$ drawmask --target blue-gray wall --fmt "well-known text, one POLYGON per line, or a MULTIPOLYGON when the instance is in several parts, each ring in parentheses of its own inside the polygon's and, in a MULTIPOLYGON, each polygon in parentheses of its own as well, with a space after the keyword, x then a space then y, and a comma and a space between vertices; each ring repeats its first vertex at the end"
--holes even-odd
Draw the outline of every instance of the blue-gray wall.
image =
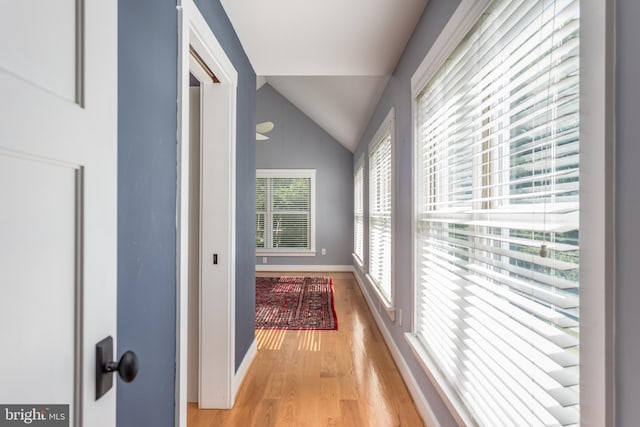
MULTIPOLYGON (((353 231, 353 154, 339 143, 312 120, 269 85, 265 84, 257 93, 257 122, 272 121, 275 125, 267 141, 257 142, 256 155, 256 167, 270 169, 316 169, 316 257, 280 257, 268 256, 268 264, 293 265, 352 265, 353 231), (326 256, 321 255, 321 248, 326 248, 326 256)), ((262 257, 256 257, 256 264, 262 264, 262 257)))
POLYGON ((134 2, 121 0, 118 5, 118 262, 118 355, 130 348, 137 353, 141 365, 138 377, 132 384, 118 383, 117 408, 117 426, 171 426, 174 418, 176 323, 176 176, 177 20, 175 0, 142 0, 134 2))
MULTIPOLYGON (((177 13, 175 0, 119 0, 118 5, 118 229, 118 354, 132 348, 139 356, 141 368, 137 379, 131 384, 119 384, 117 400, 117 422, 119 427, 174 426, 176 323, 176 246, 177 56, 177 13)), ((218 0, 197 1, 201 10, 239 74, 237 127, 236 284, 236 367, 242 359, 254 337, 255 271, 254 257, 255 165, 255 74, 218 0)))
MULTIPOLYGON (((411 194, 412 182, 411 177, 412 123, 410 79, 458 5, 459 0, 430 0, 377 106, 374 114, 354 154, 354 163, 364 156, 365 160, 365 188, 367 188, 368 161, 367 161, 368 145, 391 108, 395 106, 395 155, 393 171, 395 175, 394 192, 395 199, 393 249, 395 257, 394 261, 395 305, 403 311, 403 325, 392 322, 384 312, 381 316, 435 414, 443 427, 456 425, 448 410, 404 339, 404 333, 409 331, 412 323, 410 317, 413 310, 413 299, 411 269, 411 194)), ((365 215, 368 214, 368 196, 365 190, 365 215)), ((365 248, 368 248, 366 237, 368 233, 367 225, 365 220, 365 248)), ((357 273, 365 284, 366 279, 361 273, 357 273)), ((375 293, 370 291, 371 298, 376 299, 375 293)), ((367 257, 365 249, 365 263, 367 257)))
POLYGON ((640 266, 639 258, 640 227, 637 222, 640 211, 640 123, 639 117, 640 105, 640 29, 637 22, 640 18, 640 3, 636 0, 617 0, 617 65, 616 116, 617 120, 616 133, 616 162, 616 239, 617 273, 616 287, 616 372, 617 425, 623 427, 637 426, 640 419, 640 406, 637 401, 640 394, 640 370, 637 365, 640 358, 640 266))

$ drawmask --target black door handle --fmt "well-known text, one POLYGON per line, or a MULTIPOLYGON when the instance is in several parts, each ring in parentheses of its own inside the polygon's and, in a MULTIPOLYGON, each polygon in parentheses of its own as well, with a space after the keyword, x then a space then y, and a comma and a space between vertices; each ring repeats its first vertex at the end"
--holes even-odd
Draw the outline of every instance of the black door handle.
POLYGON ((118 362, 111 361, 104 363, 103 372, 109 373, 117 371, 120 377, 123 381, 128 383, 133 381, 137 375, 139 367, 137 355, 132 351, 128 351, 123 354, 118 362))
POLYGON ((122 380, 128 383, 134 380, 137 375, 139 368, 139 364, 137 356, 133 351, 126 351, 117 362, 113 360, 113 338, 109 336, 96 344, 96 401, 113 387, 113 378, 112 373, 117 372, 122 380))

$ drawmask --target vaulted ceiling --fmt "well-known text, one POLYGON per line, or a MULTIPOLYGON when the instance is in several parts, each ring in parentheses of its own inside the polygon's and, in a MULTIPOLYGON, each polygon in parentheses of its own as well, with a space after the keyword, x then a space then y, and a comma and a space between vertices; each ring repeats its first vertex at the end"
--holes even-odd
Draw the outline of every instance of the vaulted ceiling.
POLYGON ((349 150, 354 151, 370 119, 376 105, 428 0, 335 0, 313 1, 287 0, 220 0, 228 15, 258 76, 258 85, 267 82, 312 119, 349 150))

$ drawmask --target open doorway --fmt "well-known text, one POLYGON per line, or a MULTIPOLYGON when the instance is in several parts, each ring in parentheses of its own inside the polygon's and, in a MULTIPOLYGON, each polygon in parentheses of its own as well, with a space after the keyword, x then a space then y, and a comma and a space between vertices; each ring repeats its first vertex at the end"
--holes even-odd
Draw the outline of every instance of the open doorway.
POLYGON ((235 148, 237 73, 192 0, 182 0, 179 5, 181 24, 178 119, 179 123, 178 202, 179 211, 177 259, 178 265, 177 314, 178 318, 177 351, 178 366, 176 384, 176 425, 186 426, 186 401, 197 401, 200 408, 231 408, 234 402, 235 342, 235 148))

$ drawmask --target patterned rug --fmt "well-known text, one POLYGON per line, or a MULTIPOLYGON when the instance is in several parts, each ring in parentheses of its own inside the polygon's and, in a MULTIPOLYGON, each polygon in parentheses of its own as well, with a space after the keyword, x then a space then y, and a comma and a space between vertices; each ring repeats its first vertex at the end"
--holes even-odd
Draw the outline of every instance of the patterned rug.
POLYGON ((263 329, 323 330, 337 330, 337 318, 334 307, 333 288, 333 279, 329 277, 309 277, 288 276, 284 277, 256 277, 256 328, 263 329))

